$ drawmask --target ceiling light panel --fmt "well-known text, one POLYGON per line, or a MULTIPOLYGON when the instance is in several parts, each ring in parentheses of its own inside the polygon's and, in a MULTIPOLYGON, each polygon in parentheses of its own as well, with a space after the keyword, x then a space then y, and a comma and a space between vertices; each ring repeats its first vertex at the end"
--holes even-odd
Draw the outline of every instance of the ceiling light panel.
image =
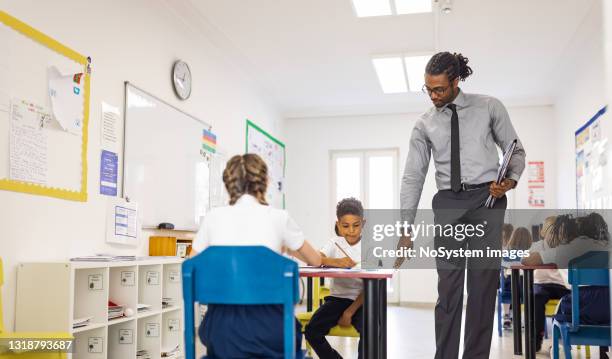
POLYGON ((362 17, 383 16, 392 14, 391 8, 389 0, 352 0, 357 17, 362 17))
POLYGON ((431 56, 429 55, 427 56, 413 56, 404 58, 410 91, 415 92, 420 92, 424 84, 424 78, 425 68, 431 56))
POLYGON ((395 5, 396 11, 398 15, 410 14, 421 13, 432 12, 432 0, 395 0, 395 5))
POLYGON ((378 58, 372 59, 373 64, 383 91, 385 93, 398 93, 407 92, 406 76, 405 75, 404 66, 400 57, 392 57, 388 58, 378 58))

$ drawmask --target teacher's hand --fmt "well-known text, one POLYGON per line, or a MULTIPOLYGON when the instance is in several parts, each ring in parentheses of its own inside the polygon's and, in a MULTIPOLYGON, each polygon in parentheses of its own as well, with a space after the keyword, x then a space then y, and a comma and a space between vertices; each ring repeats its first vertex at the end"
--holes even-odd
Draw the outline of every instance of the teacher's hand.
POLYGON ((490 185, 489 191, 492 196, 496 198, 500 198, 504 196, 507 191, 515 187, 516 185, 516 181, 512 179, 506 178, 499 184, 495 183, 497 182, 492 182, 490 185))
MULTIPOLYGON (((413 242, 410 236, 410 235, 406 236, 402 236, 399 241, 397 246, 397 250, 398 249, 404 248, 409 249, 413 248, 413 242)), ((399 269, 403 263, 405 259, 405 257, 397 257, 394 266, 395 269, 399 269)))

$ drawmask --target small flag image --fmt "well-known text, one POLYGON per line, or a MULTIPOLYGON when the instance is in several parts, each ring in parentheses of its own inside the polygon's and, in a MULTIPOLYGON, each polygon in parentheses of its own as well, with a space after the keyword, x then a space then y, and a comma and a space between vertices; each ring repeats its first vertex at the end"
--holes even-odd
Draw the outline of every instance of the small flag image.
POLYGON ((216 135, 212 133, 212 132, 205 129, 203 130, 202 145, 202 149, 206 151, 211 153, 215 153, 216 152, 216 148, 217 140, 216 135))

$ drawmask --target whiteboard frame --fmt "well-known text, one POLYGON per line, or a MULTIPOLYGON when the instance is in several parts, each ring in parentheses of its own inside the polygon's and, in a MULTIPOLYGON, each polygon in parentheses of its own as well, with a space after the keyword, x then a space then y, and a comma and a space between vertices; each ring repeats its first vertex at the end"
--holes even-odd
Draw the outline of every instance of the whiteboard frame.
MULTIPOLYGON (((128 98, 128 89, 131 88, 141 92, 174 110, 194 120, 208 130, 212 132, 212 125, 188 113, 160 98, 154 95, 129 81, 124 81, 124 108, 123 135, 122 158, 122 180, 121 197, 126 199, 128 202, 132 199, 126 197, 125 191, 126 185, 126 170, 127 166, 126 155, 126 147, 127 142, 126 138, 127 130, 128 98)), ((142 229, 153 229, 158 228, 155 226, 142 224, 142 229)), ((188 231, 192 232, 197 230, 195 229, 175 228, 175 230, 182 231, 188 231)), ((143 210, 140 206, 139 210, 143 210)))
POLYGON ((88 130, 90 107, 90 59, 85 56, 80 54, 41 32, 5 12, 0 10, 0 22, 27 37, 37 43, 83 66, 84 80, 84 96, 82 140, 81 151, 81 186, 80 191, 77 191, 32 183, 7 179, 0 179, 0 190, 6 190, 45 196, 63 199, 83 202, 87 202, 87 176, 88 172, 87 159, 88 137, 88 130))
MULTIPOLYGON (((189 117, 200 123, 210 131, 212 131, 212 126, 209 124, 190 114, 163 100, 138 86, 131 82, 125 80, 124 85, 124 107, 123 136, 122 157, 123 161, 122 166, 122 173, 125 174, 126 167, 125 154, 126 144, 126 140, 125 136, 127 127, 127 110, 128 100, 127 102, 128 87, 131 87, 146 94, 160 102, 189 117)), ((123 175, 122 180, 121 197, 125 197, 125 175, 123 175)))

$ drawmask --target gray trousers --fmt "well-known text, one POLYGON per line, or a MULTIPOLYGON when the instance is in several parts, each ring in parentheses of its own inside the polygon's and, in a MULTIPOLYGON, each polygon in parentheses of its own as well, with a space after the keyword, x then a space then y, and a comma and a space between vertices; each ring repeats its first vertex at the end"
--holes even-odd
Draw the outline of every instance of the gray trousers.
POLYGON ((449 249, 482 249, 485 253, 485 258, 469 258, 461 257, 448 260, 436 259, 438 278, 438 298, 435 309, 436 359, 458 359, 463 305, 464 282, 467 274, 467 304, 464 337, 463 359, 484 359, 489 357, 492 334, 501 259, 486 256, 486 249, 501 249, 501 235, 507 201, 505 197, 498 199, 494 209, 485 208, 484 204, 489 193, 488 187, 479 189, 455 193, 451 191, 440 191, 433 197, 432 206, 436 224, 447 225, 467 224, 484 225, 484 235, 467 237, 459 241, 455 237, 439 235, 435 238, 435 249, 442 247, 449 249))

